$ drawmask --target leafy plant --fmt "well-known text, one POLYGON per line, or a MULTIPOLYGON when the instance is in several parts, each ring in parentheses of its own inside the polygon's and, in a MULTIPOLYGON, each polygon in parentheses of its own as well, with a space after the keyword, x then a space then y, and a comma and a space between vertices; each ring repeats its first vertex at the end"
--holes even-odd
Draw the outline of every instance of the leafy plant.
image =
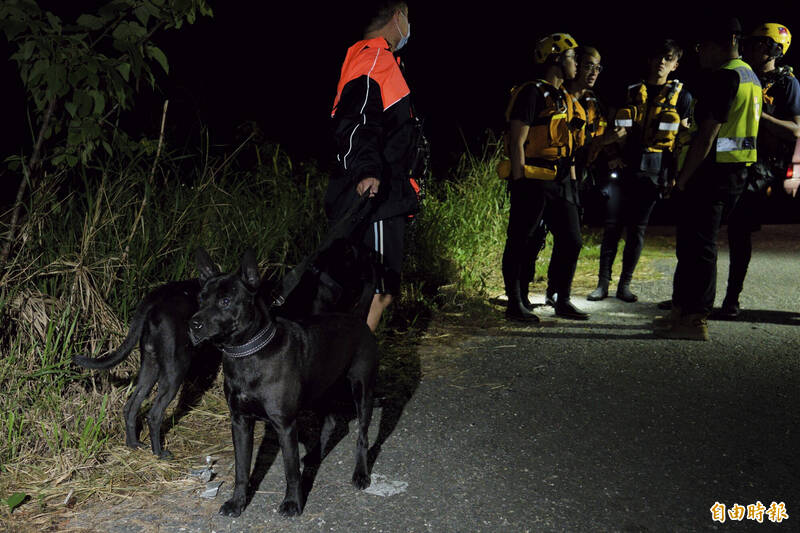
MULTIPOLYGON (((157 65, 166 73, 169 69, 167 57, 152 39, 162 29, 180 28, 184 23, 193 23, 198 15, 212 16, 212 12, 206 0, 111 0, 92 14, 83 14, 73 23, 66 23, 50 11, 43 11, 34 0, 8 0, 0 4, 0 28, 15 51, 10 58, 18 65, 22 81, 32 104, 35 121, 39 128, 32 154, 12 157, 11 166, 23 174, 6 243, 0 256, 0 265, 6 262, 15 235, 25 188, 36 180, 44 161, 56 168, 74 167, 79 163, 87 164, 97 149, 102 148, 108 156, 112 156, 112 142, 117 136, 124 140, 126 135, 115 126, 121 112, 132 107, 135 92, 143 81, 155 87, 156 78, 152 65, 157 65)), ((119 142, 115 145, 131 150, 131 143, 119 142)))
POLYGON ((29 497, 29 495, 22 493, 15 493, 3 501, 8 505, 10 514, 18 507, 24 503, 29 497))

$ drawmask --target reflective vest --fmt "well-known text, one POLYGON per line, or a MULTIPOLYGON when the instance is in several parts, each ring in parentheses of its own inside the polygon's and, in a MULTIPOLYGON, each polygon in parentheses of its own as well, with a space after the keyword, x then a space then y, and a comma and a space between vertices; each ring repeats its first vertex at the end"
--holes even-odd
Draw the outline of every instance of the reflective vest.
POLYGON ((672 151, 679 130, 681 118, 676 107, 683 84, 678 80, 669 80, 656 95, 648 97, 647 86, 642 82, 628 87, 627 105, 619 110, 615 118, 615 126, 620 127, 633 128, 641 137, 644 152, 655 152, 672 151))
POLYGON ((760 81, 751 68, 743 61, 737 58, 726 63, 722 68, 735 71, 739 77, 739 86, 726 122, 722 124, 716 142, 716 161, 720 163, 754 163, 757 158, 756 142, 763 99, 763 95, 760 81))
MULTIPOLYGON (((585 134, 586 112, 578 102, 562 88, 557 88, 542 80, 535 80, 513 88, 505 116, 508 122, 518 95, 526 87, 533 84, 543 97, 544 105, 539 109, 533 123, 530 127, 524 149, 525 162, 524 167, 524 176, 531 179, 554 180, 558 174, 558 163, 573 156, 575 150, 585 142, 585 134)), ((499 164, 497 170, 499 176, 505 180, 511 173, 510 160, 506 159, 499 164)), ((510 139, 507 131, 504 137, 506 153, 506 157, 510 157, 510 139)))

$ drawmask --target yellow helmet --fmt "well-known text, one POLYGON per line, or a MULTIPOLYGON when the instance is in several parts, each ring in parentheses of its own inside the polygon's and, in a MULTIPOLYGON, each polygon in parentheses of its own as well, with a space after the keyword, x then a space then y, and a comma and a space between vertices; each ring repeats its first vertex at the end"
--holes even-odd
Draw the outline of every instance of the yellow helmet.
POLYGON ((764 23, 754 30, 751 36, 754 37, 765 37, 770 39, 780 46, 780 52, 779 56, 785 55, 791 43, 791 35, 787 27, 776 23, 764 23))
POLYGON ((552 54, 559 54, 567 50, 578 46, 575 40, 569 34, 563 33, 554 33, 539 40, 536 45, 534 52, 534 62, 537 64, 544 64, 552 54))

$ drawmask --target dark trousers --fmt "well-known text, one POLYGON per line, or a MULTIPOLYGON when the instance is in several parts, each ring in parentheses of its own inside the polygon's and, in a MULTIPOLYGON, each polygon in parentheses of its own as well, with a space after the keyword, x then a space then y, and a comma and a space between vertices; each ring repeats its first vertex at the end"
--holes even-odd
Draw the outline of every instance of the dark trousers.
POLYGON ((696 314, 709 314, 713 307, 716 291, 717 259, 717 237, 722 220, 736 204, 745 181, 742 175, 743 166, 735 164, 716 164, 707 171, 694 176, 684 192, 676 195, 678 219, 676 235, 676 255, 678 260, 673 281, 673 304, 679 307, 683 315, 696 314))
POLYGON ((606 212, 600 256, 599 279, 611 280, 612 267, 623 231, 627 231, 623 257, 621 279, 630 281, 642 252, 646 228, 654 206, 658 198, 658 190, 651 180, 635 176, 626 176, 618 180, 611 180, 606 188, 607 194, 606 212))
POLYGON ((549 270, 551 281, 560 300, 567 301, 570 296, 571 286, 582 244, 578 207, 571 199, 571 184, 524 179, 509 182, 511 201, 507 238, 502 261, 503 274, 507 292, 514 282, 518 281, 523 291, 533 279, 536 259, 541 248, 535 234, 540 221, 544 220, 553 235, 553 247, 549 270))
POLYGON ((752 254, 752 233, 760 229, 761 208, 764 196, 762 192, 745 191, 740 197, 731 211, 728 220, 728 239, 730 258, 730 262, 726 296, 738 303, 738 297, 742 290, 752 254))

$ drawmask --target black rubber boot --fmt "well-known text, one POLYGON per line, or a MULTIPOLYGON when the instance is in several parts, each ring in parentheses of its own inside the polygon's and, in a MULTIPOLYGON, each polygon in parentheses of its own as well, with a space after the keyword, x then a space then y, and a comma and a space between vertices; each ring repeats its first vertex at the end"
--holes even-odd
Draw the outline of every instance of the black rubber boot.
POLYGON ((599 278, 597 288, 587 296, 587 300, 592 301, 599 301, 605 299, 608 295, 609 279, 599 278))
POLYGON ((533 311, 534 305, 530 302, 529 297, 529 290, 528 283, 520 282, 520 299, 523 306, 529 311, 533 311))
POLYGON ((728 293, 724 299, 720 310, 716 315, 717 317, 730 320, 738 318, 740 311, 740 307, 738 297, 728 293))
POLYGON ((530 311, 524 304, 521 297, 519 281, 511 283, 507 294, 508 298, 506 313, 506 319, 532 323, 539 323, 539 317, 530 311))
POLYGON ((580 310, 571 303, 569 297, 563 297, 559 293, 555 307, 555 315, 563 318, 575 320, 588 320, 590 315, 587 313, 580 310))
POLYGON ((554 288, 548 286, 546 290, 545 299, 545 305, 552 306, 550 307, 555 307, 557 299, 557 294, 554 288))
POLYGON ((626 302, 630 303, 638 301, 638 296, 631 292, 630 288, 631 278, 626 276, 620 278, 617 288, 616 295, 617 298, 626 302))

